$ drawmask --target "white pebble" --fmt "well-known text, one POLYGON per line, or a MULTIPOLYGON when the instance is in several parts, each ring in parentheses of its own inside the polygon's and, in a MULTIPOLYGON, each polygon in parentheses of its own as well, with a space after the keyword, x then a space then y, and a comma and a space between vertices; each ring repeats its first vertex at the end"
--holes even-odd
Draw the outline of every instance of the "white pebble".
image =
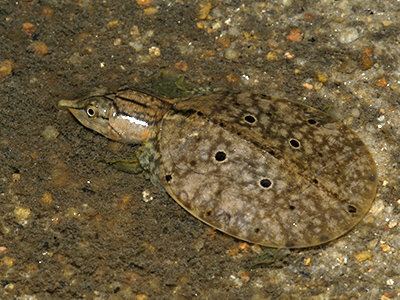
POLYGON ((386 282, 387 285, 392 286, 394 284, 394 280, 392 279, 388 279, 386 282))
POLYGON ((355 28, 349 27, 351 28, 346 28, 340 32, 339 39, 340 42, 345 44, 350 43, 358 39, 359 38, 359 34, 356 28, 355 28))
POLYGON ((380 116, 376 119, 380 122, 383 122, 385 120, 385 116, 383 115, 380 116))
POLYGON ((388 224, 388 226, 390 229, 393 228, 397 226, 398 222, 394 220, 391 220, 388 224))
POLYGON ((147 203, 148 202, 153 200, 153 198, 150 193, 149 191, 145 190, 142 192, 143 200, 143 201, 147 203))

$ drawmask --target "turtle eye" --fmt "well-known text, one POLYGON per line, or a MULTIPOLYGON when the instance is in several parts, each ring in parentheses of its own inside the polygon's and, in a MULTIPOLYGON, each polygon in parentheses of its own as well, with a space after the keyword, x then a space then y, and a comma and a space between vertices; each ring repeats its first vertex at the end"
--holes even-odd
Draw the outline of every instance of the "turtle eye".
POLYGON ((93 106, 89 106, 86 108, 86 112, 88 116, 88 117, 92 118, 92 117, 96 116, 97 112, 97 108, 93 106))

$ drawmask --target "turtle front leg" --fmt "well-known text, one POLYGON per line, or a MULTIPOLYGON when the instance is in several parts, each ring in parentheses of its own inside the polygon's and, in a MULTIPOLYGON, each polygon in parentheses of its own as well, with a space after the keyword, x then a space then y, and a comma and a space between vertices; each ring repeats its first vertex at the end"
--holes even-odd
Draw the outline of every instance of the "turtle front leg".
POLYGON ((108 164, 120 171, 133 174, 138 174, 144 171, 149 171, 150 165, 154 158, 154 152, 153 148, 152 143, 144 143, 134 149, 134 155, 132 158, 128 159, 119 160, 107 161, 107 165, 108 164))
POLYGON ((120 160, 107 161, 107 164, 111 165, 114 168, 120 171, 132 174, 138 174, 144 171, 140 163, 138 157, 137 159, 136 154, 132 159, 120 160))

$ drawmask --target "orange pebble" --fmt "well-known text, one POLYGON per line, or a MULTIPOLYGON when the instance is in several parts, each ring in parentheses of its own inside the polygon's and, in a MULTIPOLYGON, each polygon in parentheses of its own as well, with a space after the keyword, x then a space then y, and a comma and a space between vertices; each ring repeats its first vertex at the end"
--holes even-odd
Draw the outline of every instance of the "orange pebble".
POLYGON ((303 39, 303 35, 302 31, 298 28, 295 28, 290 31, 291 32, 287 35, 287 39, 292 42, 299 42, 303 39))
POLYGON ((30 36, 36 31, 36 26, 33 24, 29 22, 26 22, 22 24, 22 28, 25 33, 30 36))

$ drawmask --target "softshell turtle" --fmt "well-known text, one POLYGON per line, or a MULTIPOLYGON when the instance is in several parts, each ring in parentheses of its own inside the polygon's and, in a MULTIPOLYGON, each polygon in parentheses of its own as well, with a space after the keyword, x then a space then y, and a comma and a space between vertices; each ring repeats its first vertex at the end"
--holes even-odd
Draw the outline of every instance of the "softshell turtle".
POLYGON ((225 92, 196 97, 178 102, 159 98, 134 90, 123 90, 116 93, 75 100, 61 100, 58 105, 67 109, 84 125, 112 140, 135 144, 142 144, 138 156, 142 168, 150 173, 152 180, 164 187, 170 196, 195 217, 215 228, 239 239, 271 247, 297 248, 315 246, 332 240, 344 234, 356 225, 369 210, 376 194, 377 180, 375 164, 366 146, 353 131, 320 110, 291 101, 271 98, 261 94, 225 92))

